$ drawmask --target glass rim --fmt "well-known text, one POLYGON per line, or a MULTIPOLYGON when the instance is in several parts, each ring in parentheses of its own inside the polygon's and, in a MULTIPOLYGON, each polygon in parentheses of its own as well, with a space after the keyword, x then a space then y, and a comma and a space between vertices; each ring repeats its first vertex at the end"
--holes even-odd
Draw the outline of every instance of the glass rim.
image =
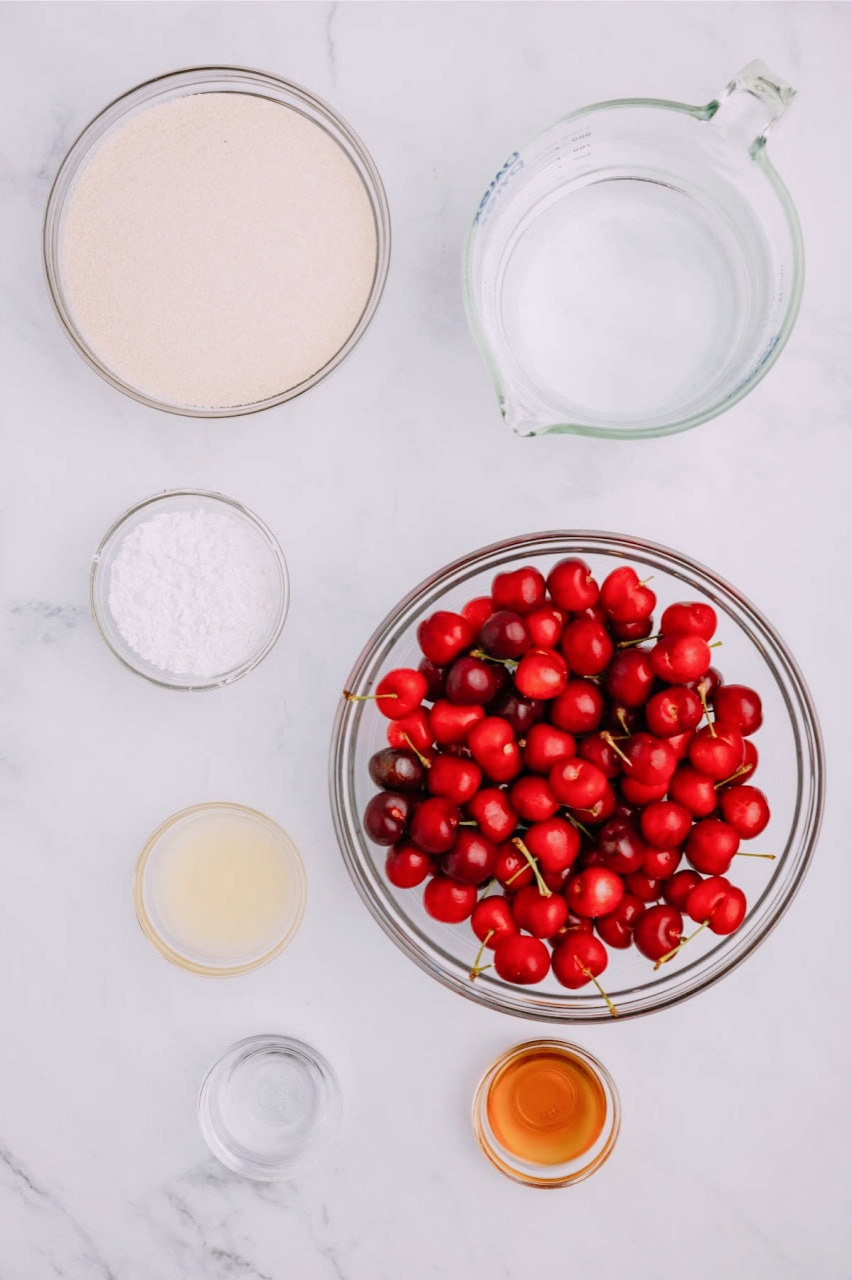
POLYGON ((288 833, 266 814, 249 806, 229 801, 210 801, 188 806, 173 813, 163 820, 147 838, 137 858, 132 879, 132 894, 136 919, 142 933, 160 955, 180 969, 207 977, 233 977, 261 968, 280 955, 297 933, 303 919, 307 898, 307 878, 301 854, 288 833), (249 961, 228 965, 211 965, 195 960, 169 944, 157 929, 145 903, 146 874, 150 860, 161 838, 178 823, 198 815, 220 812, 235 813, 261 823, 274 834, 286 856, 295 877, 298 905, 282 936, 261 955, 249 961))
POLYGON ((199 692, 226 687, 253 671, 269 654, 280 637, 289 611, 290 595, 289 573, 284 555, 276 536, 265 522, 251 510, 238 501, 221 492, 196 488, 182 488, 162 491, 137 502, 115 519, 102 537, 94 554, 89 571, 89 598, 90 612, 98 632, 110 651, 126 668, 155 686, 183 693, 199 692), (132 662, 128 653, 121 652, 113 642, 98 604, 98 590, 105 554, 126 524, 142 511, 167 501, 183 498, 195 498, 230 507, 251 524, 273 556, 277 571, 278 598, 274 621, 263 644, 254 654, 226 672, 214 677, 194 679, 187 683, 177 683, 165 670, 160 677, 132 662))
POLYGON ((189 67, 152 77, 113 99, 92 118, 70 145, 53 180, 46 204, 42 230, 42 268, 48 296, 62 328, 79 355, 108 384, 145 406, 181 417, 229 419, 250 415, 285 403, 305 393, 332 373, 358 344, 373 319, 384 290, 390 263, 391 231, 389 204, 381 176, 365 144, 344 118, 325 101, 300 85, 270 73, 233 65, 221 64, 189 67), (323 130, 342 149, 357 172, 369 201, 376 234, 376 258, 372 283, 362 313, 348 338, 320 369, 295 386, 250 404, 233 406, 194 406, 164 401, 128 383, 105 364, 86 341, 75 322, 61 280, 59 238, 64 211, 76 179, 90 155, 109 130, 140 107, 154 104, 158 99, 184 95, 173 90, 192 92, 239 92, 268 98, 298 111, 323 130), (264 88, 295 100, 290 102, 259 92, 264 88))
POLYGON ((341 698, 333 727, 329 763, 329 788, 333 822, 344 862, 366 907, 391 940, 418 966, 451 990, 480 1005, 523 1018, 567 1024, 624 1022, 672 1006, 703 991, 734 970, 764 942, 792 904, 813 858, 824 810, 824 752, 816 709, 796 661, 770 622, 738 589, 693 558, 651 541, 603 531, 544 531, 494 543, 457 559, 425 579, 386 615, 365 645, 343 687, 355 695, 368 693, 394 643, 416 617, 443 598, 446 591, 483 572, 530 555, 607 554, 645 563, 695 586, 726 610, 756 648, 767 665, 785 703, 797 752, 797 795, 790 833, 771 880, 737 932, 719 940, 713 951, 643 983, 609 991, 619 1013, 614 1019, 602 997, 574 992, 542 992, 533 987, 498 986, 485 975, 471 983, 468 966, 430 939, 398 904, 370 854, 354 799, 353 766, 359 725, 366 703, 341 698))

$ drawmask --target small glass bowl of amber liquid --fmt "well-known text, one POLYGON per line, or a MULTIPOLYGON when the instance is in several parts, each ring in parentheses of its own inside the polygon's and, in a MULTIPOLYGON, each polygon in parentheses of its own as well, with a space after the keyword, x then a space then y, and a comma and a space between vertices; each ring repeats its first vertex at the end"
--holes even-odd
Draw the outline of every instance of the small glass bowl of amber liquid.
POLYGON ((565 1187, 587 1178, 605 1162, 615 1145, 620 1125, 620 1104, 615 1084, 604 1066, 582 1048, 557 1040, 536 1040, 514 1046, 493 1063, 479 1083, 473 1103, 473 1123, 476 1137, 485 1155, 503 1174, 525 1185, 542 1188, 565 1187))

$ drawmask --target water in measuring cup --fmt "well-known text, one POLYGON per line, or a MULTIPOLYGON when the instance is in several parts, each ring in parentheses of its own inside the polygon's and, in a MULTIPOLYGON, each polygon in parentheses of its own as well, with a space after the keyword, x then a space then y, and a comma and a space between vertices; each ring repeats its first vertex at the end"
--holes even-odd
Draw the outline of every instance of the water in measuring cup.
MULTIPOLYGON (((502 283, 500 304, 505 334, 517 362, 541 393, 589 420, 628 426, 650 415, 685 412, 725 375, 738 344, 749 303, 748 276, 755 270, 754 255, 734 230, 732 220, 677 189, 651 180, 613 178, 557 193, 546 209, 530 219, 509 257, 502 283)), ((754 225, 746 238, 763 237, 754 225)))

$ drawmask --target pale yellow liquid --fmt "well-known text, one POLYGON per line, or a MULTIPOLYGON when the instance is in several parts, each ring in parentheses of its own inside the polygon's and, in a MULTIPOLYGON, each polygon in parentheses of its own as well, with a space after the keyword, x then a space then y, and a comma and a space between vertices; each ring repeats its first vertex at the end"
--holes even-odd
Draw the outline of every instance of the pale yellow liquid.
POLYGON ((223 963, 246 963, 277 945, 299 909, 301 886, 279 831, 258 817, 238 811, 223 810, 186 817, 164 832, 152 853, 146 877, 156 928, 169 946, 193 958, 223 963))

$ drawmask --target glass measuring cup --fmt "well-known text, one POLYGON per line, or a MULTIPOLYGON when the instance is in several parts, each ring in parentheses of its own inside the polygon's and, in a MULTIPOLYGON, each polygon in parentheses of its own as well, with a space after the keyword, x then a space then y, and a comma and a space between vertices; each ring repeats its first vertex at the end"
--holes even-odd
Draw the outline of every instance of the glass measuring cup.
POLYGON ((766 153, 766 136, 796 92, 757 60, 744 68, 718 97, 702 107, 655 99, 628 99, 599 103, 567 115, 510 156, 483 195, 467 239, 463 271, 465 302, 472 331, 492 374, 505 420, 517 434, 569 433, 630 438, 664 435, 696 426, 736 403, 761 379, 780 354, 796 319, 803 283, 803 249, 796 209, 766 153))

